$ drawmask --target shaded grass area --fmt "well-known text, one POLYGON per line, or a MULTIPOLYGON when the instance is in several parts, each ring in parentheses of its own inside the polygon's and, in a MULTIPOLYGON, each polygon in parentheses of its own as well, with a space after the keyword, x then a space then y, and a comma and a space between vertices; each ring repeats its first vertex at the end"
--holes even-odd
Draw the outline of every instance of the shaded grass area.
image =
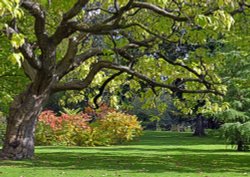
POLYGON ((19 176, 27 177, 31 176, 40 177, 46 176, 51 177, 55 176, 90 177, 112 176, 137 177, 137 176, 150 177, 180 176, 181 177, 196 176, 211 177, 250 176, 250 152, 237 152, 229 146, 225 146, 222 140, 212 137, 206 137, 202 138, 194 137, 189 133, 157 132, 145 132, 140 141, 118 146, 85 148, 86 147, 36 147, 36 158, 32 160, 20 161, 0 161, 0 176, 21 177, 19 176))

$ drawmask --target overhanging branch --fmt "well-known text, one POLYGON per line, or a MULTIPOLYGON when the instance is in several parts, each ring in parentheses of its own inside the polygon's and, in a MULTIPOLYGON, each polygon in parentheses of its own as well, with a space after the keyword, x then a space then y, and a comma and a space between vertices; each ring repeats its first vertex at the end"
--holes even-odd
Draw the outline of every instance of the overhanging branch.
POLYGON ((216 95, 224 95, 218 91, 210 89, 202 90, 193 90, 181 89, 173 85, 170 85, 159 82, 157 82, 150 78, 138 72, 133 70, 129 67, 120 65, 105 61, 100 61, 96 63, 95 63, 86 78, 83 80, 72 81, 67 83, 60 83, 55 86, 54 85, 53 92, 55 92, 69 90, 81 90, 85 88, 90 85, 90 84, 93 80, 96 74, 104 68, 125 72, 138 78, 148 83, 150 86, 155 87, 160 87, 169 89, 184 93, 212 93, 216 95))
POLYGON ((187 21, 193 18, 195 17, 190 16, 192 17, 183 17, 176 15, 174 15, 174 14, 167 11, 162 8, 159 7, 155 5, 150 3, 144 2, 135 1, 131 6, 133 7, 131 8, 136 8, 147 9, 152 11, 158 14, 180 22, 187 21))
POLYGON ((123 73, 123 71, 120 71, 112 75, 106 80, 104 82, 100 88, 99 89, 99 93, 95 96, 93 101, 96 107, 97 110, 99 107, 99 106, 97 102, 98 100, 102 95, 106 86, 113 80, 117 77, 123 73))

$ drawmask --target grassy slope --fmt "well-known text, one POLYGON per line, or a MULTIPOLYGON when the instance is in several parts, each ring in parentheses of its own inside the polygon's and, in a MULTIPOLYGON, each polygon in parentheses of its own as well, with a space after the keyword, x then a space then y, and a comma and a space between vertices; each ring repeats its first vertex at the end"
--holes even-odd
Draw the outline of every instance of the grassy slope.
POLYGON ((226 146, 220 140, 208 137, 202 138, 193 137, 188 133, 182 133, 180 134, 168 132, 146 132, 139 142, 134 142, 127 145, 106 147, 83 148, 75 147, 40 147, 36 148, 36 158, 31 161, 16 161, 18 162, 4 161, 0 162, 0 176, 7 177, 54 177, 58 176, 77 177, 95 177, 108 176, 131 177, 143 176, 144 177, 176 177, 174 176, 185 177, 197 176, 204 177, 231 177, 250 176, 250 152, 237 152, 226 146))

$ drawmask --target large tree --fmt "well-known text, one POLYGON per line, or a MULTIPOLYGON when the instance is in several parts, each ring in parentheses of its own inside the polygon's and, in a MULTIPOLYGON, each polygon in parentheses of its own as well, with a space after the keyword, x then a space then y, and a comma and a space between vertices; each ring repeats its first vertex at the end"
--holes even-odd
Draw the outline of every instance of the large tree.
MULTIPOLYGON (((208 38, 213 38, 218 36, 217 32, 227 33, 233 22, 232 15, 243 11, 248 5, 243 1, 235 1, 231 0, 223 1, 188 1, 167 1, 152 0, 148 1, 124 0, 101 0, 97 2, 92 0, 46 1, 18 0, 13 2, 19 4, 24 13, 23 19, 12 18, 3 31, 10 39, 21 38, 20 33, 24 34, 25 40, 16 46, 15 52, 20 52, 24 58, 14 55, 18 61, 22 61, 22 68, 30 81, 25 90, 15 98, 10 108, 5 139, 1 154, 3 158, 12 159, 21 159, 34 157, 34 136, 36 120, 44 105, 51 95, 57 92, 69 90, 83 90, 89 88, 94 79, 104 75, 108 82, 99 81, 105 85, 119 75, 133 75, 132 79, 140 80, 149 85, 154 92, 157 87, 165 88, 174 93, 191 93, 207 95, 212 94, 222 95, 224 90, 213 71, 214 64, 211 57, 206 56, 208 38), (72 72, 79 72, 80 77, 69 78, 72 72), (161 80, 161 75, 168 76, 168 80, 161 80), (172 83, 178 78, 182 81, 177 84, 172 83), (34 26, 32 30, 29 25, 34 26), (185 83, 185 87, 180 86, 185 83)), ((104 87, 100 84, 100 88, 104 87)))

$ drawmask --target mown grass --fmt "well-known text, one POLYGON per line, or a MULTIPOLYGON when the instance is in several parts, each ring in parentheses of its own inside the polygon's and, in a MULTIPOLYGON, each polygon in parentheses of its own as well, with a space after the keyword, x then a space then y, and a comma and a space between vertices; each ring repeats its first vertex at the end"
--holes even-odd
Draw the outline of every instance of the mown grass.
POLYGON ((140 141, 118 146, 85 148, 86 147, 36 147, 36 158, 32 160, 20 161, 0 161, 0 176, 7 177, 61 177, 100 177, 104 176, 123 177, 187 177, 231 177, 250 176, 250 152, 237 152, 229 146, 225 146, 223 141, 213 137, 206 137, 202 138, 194 137, 189 133, 157 132, 145 132, 140 141))

